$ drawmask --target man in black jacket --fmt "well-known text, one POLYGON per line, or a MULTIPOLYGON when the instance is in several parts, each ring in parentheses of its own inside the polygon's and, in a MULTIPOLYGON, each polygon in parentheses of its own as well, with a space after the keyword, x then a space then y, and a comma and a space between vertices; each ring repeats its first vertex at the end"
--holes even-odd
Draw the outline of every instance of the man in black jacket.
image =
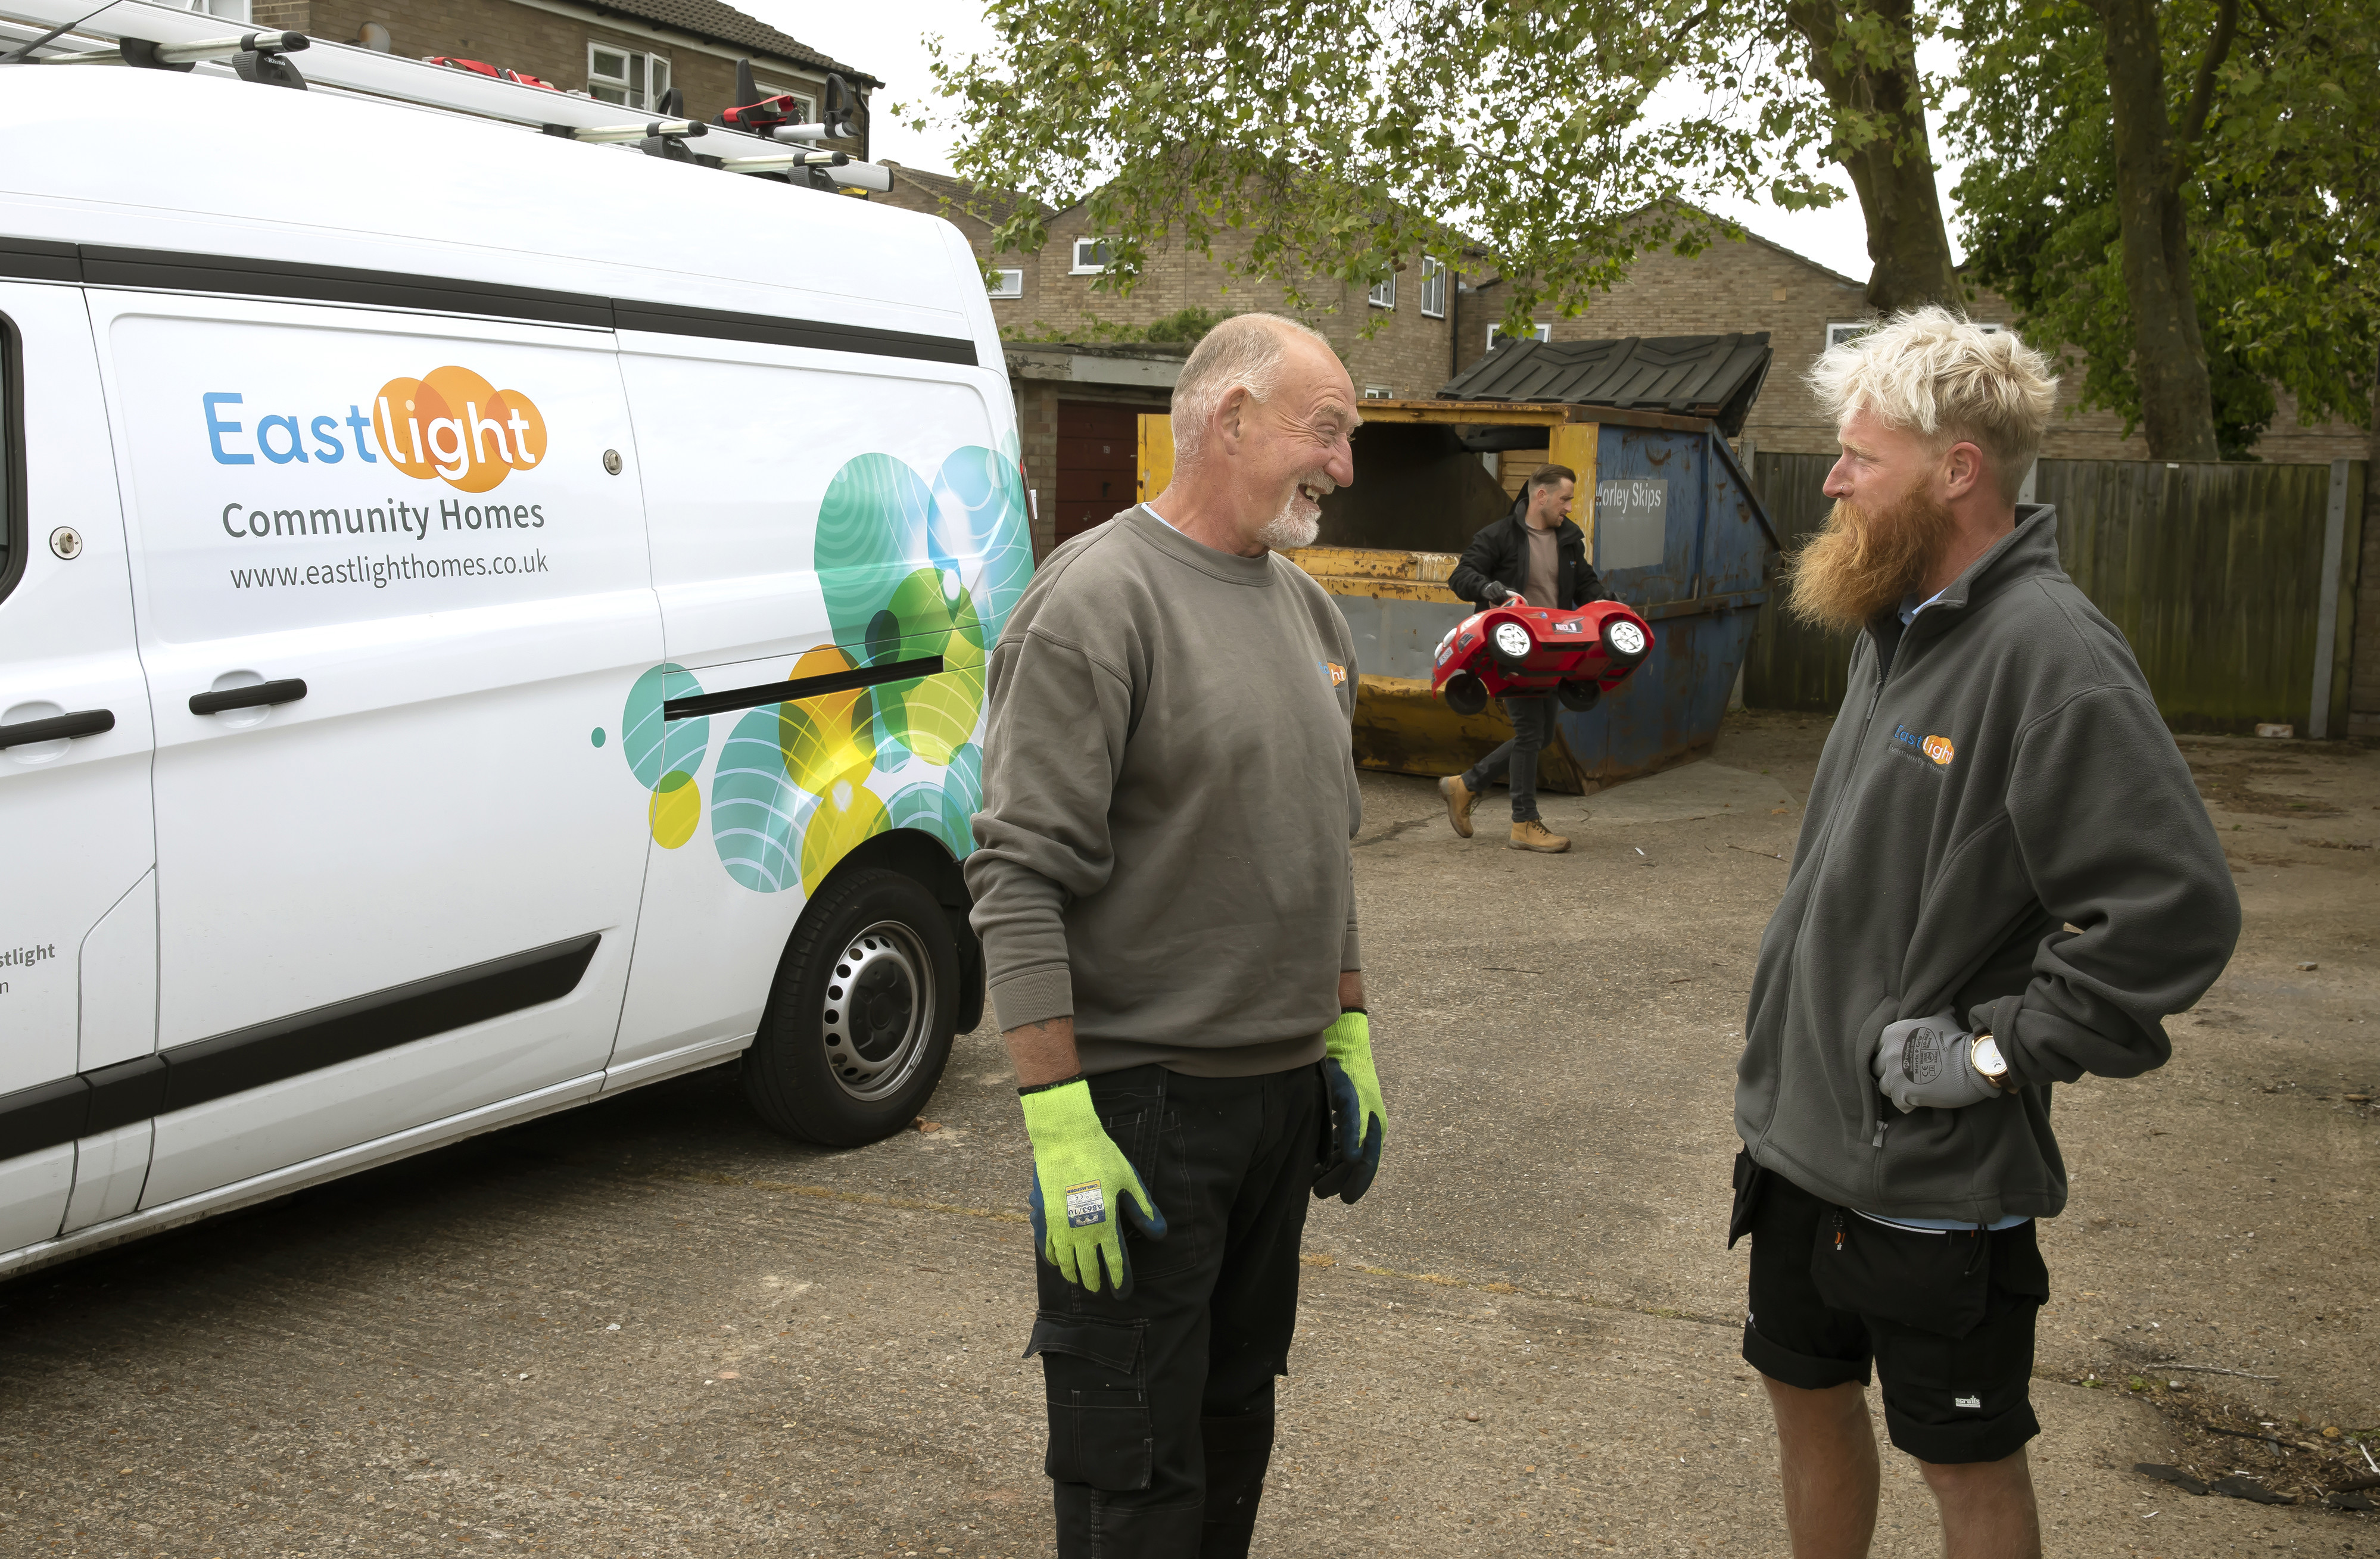
MULTIPOLYGON (((1451 576, 1450 587, 1478 610, 1503 604, 1527 604, 1570 610, 1604 598, 1601 581, 1586 557, 1585 534, 1566 517, 1577 486, 1576 474, 1566 466, 1547 464, 1530 477, 1511 514, 1478 531, 1451 576)), ((1462 775, 1448 777, 1439 782, 1453 829, 1463 838, 1472 837, 1471 808, 1497 773, 1508 769, 1512 812, 1510 848, 1548 853, 1566 852, 1571 841, 1544 828, 1535 796, 1537 755, 1552 736, 1557 705, 1552 695, 1501 699, 1516 735, 1462 775)))

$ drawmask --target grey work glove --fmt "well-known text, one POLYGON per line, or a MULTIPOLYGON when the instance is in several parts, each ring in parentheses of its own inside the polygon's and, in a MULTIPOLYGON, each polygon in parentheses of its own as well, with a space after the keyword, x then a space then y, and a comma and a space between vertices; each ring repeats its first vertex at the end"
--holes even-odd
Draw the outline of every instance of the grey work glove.
POLYGON ((1996 1097, 1999 1091, 1973 1067, 1972 1035, 1949 1010, 1929 1018, 1900 1021, 1884 1027, 1874 1064, 1880 1090, 1904 1113, 1920 1107, 1958 1108, 1996 1097))

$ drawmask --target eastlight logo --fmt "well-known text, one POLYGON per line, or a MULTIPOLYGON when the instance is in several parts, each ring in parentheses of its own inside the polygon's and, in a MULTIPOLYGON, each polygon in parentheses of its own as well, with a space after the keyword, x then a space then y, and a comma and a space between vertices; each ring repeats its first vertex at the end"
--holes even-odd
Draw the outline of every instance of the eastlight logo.
POLYGON ((419 480, 441 478, 462 492, 481 493, 496 488, 512 471, 533 469, 547 453, 547 429, 539 407, 520 390, 498 391, 474 371, 450 364, 421 378, 392 379, 378 392, 369 421, 351 404, 344 419, 334 414, 305 418, 280 413, 259 416, 251 432, 237 417, 247 409, 239 393, 209 393, 200 396, 211 453, 219 465, 253 465, 259 453, 271 464, 337 465, 349 453, 341 436, 341 423, 353 432, 354 453, 367 465, 384 460, 396 470, 419 480), (368 427, 380 453, 365 444, 368 427))
POLYGON ((446 365, 421 379, 399 378, 382 386, 374 401, 372 428, 381 451, 395 469, 419 479, 441 478, 463 492, 479 493, 493 489, 513 471, 532 469, 547 453, 547 432, 540 412, 526 394, 516 390, 498 391, 478 374, 461 367, 446 365))

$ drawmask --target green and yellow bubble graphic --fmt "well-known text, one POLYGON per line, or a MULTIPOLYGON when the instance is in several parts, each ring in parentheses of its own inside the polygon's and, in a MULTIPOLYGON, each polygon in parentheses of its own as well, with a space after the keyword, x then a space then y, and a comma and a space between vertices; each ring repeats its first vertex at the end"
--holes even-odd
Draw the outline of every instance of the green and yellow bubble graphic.
POLYGON ((747 712, 723 743, 714 776, 710 812, 713 844, 731 879, 759 892, 780 892, 797 884, 804 816, 816 802, 790 781, 778 739, 779 718, 773 707, 747 712))
MULTIPOLYGON (((756 892, 815 891, 836 864, 868 839, 895 827, 927 833, 960 858, 973 851, 971 821, 981 804, 982 755, 975 738, 982 719, 988 652, 1031 577, 1031 556, 1024 486, 1011 439, 1004 453, 975 445, 953 451, 929 480, 891 454, 862 454, 839 468, 820 499, 812 560, 833 642, 801 654, 787 675, 795 680, 939 656, 942 670, 930 675, 758 707, 742 715, 719 749, 708 802, 712 843, 730 879, 756 892), (889 801, 869 788, 880 775, 888 778, 889 801), (941 771, 919 776, 914 763, 941 771)), ((703 691, 693 674, 666 663, 642 674, 630 691, 620 729, 622 756, 650 794, 647 823, 655 843, 674 851, 699 828, 706 802, 698 775, 709 743, 709 719, 665 720, 662 704, 703 691)))
POLYGON ((653 793, 649 807, 649 822, 653 838, 663 849, 676 849, 691 838, 701 818, 700 788, 692 775, 678 769, 664 775, 653 793))

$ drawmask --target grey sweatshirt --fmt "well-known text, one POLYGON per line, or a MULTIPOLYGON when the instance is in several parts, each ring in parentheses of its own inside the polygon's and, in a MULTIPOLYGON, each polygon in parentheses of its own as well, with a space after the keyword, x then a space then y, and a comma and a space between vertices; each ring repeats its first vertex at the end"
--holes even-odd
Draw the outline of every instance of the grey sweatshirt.
POLYGON ((2224 969, 2240 928, 2236 889, 2202 801, 2124 638, 2061 571, 2051 509, 2021 504, 2015 528, 1903 628, 1891 611, 1863 635, 1852 658, 1850 694, 1822 753, 1785 892, 1760 945, 1739 1070, 1737 1129, 1756 1161, 1822 1198, 1870 1213, 1979 1222, 2061 1212, 2068 1180, 2050 1123, 2050 1085, 2083 1076, 2134 1077, 2170 1057, 2162 1019, 2192 1006, 2224 969), (1899 1111, 1879 1092, 1871 1069, 1884 1025, 1948 1009, 1994 1034, 2022 1091, 1955 1110, 1899 1111))
POLYGON ((1087 1074, 1153 1062, 1198 1076, 1255 1076, 1318 1061, 1322 1032, 1339 1017, 1338 974, 1360 968, 1349 842, 1362 817, 1350 738, 1356 683, 1352 636, 1335 603, 1291 562, 1216 552, 1135 507, 1062 547, 1042 564, 989 659, 984 798, 965 873, 1001 1029, 1071 1016, 1087 1074))

